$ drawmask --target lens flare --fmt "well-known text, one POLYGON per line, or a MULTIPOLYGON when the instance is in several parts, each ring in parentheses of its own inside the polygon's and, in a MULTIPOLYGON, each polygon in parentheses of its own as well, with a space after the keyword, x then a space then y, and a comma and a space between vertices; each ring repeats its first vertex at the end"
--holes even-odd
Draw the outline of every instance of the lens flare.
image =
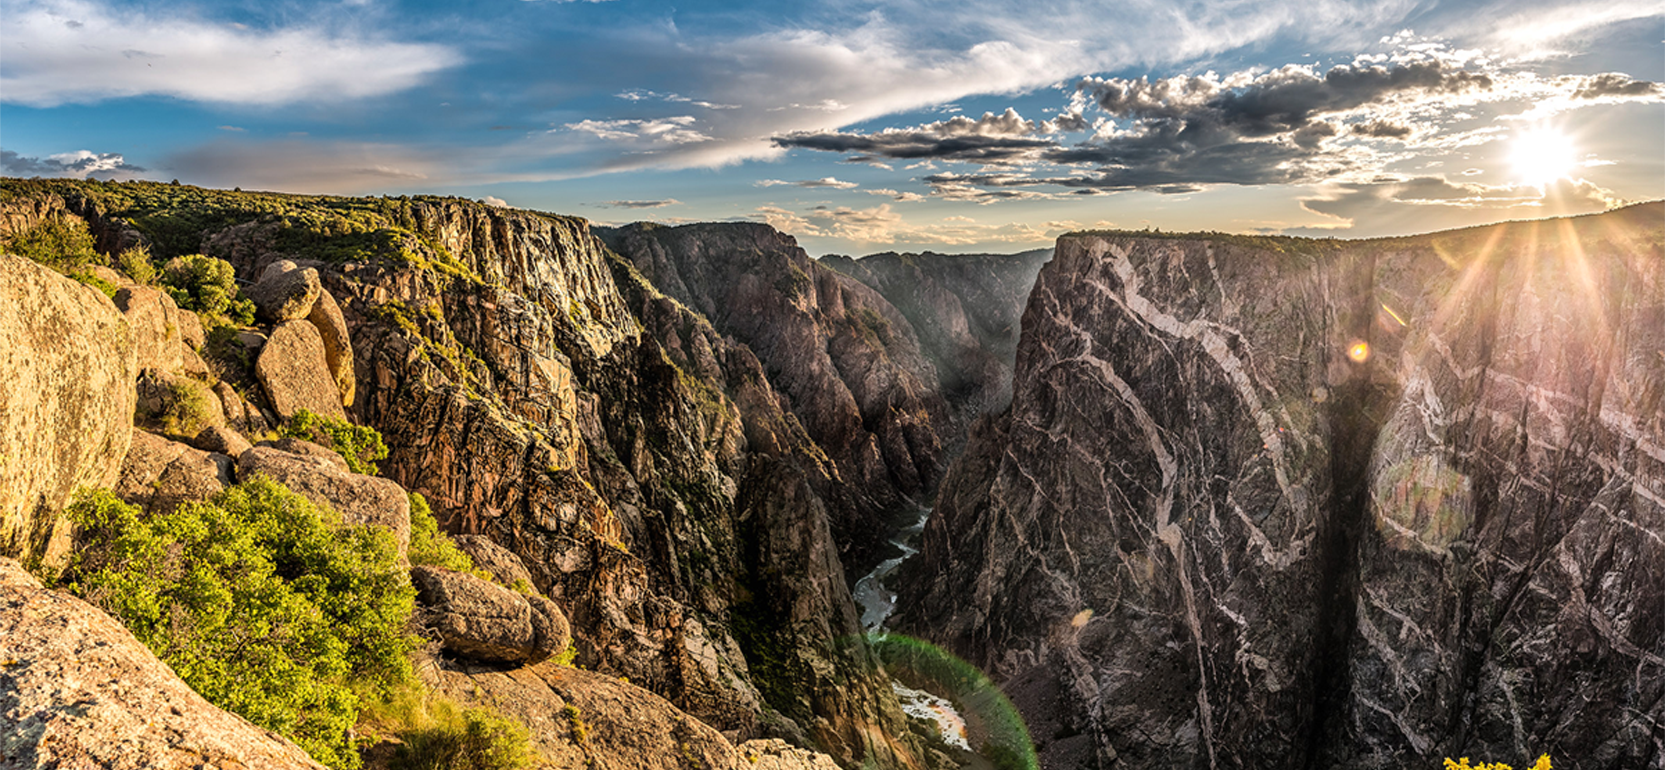
POLYGON ((978 668, 929 642, 894 633, 869 637, 868 641, 888 671, 905 685, 948 697, 964 721, 963 733, 975 751, 986 759, 996 760, 995 765, 1026 770, 1038 770, 1039 762, 1025 722, 1014 705, 978 668))
POLYGON ((1367 361, 1371 354, 1371 350, 1367 342, 1361 340, 1353 342, 1347 349, 1346 354, 1348 358, 1356 363, 1363 363, 1367 361))

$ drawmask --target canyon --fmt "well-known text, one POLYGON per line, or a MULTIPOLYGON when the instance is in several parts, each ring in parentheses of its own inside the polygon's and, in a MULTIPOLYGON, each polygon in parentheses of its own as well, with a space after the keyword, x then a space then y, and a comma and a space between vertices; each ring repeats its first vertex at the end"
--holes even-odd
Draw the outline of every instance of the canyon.
MULTIPOLYGON (((7 180, 0 202, 0 237, 61 219, 85 223, 105 256, 144 243, 159 262, 196 253, 226 262, 261 310, 258 323, 223 333, 108 267, 116 299, 11 257, 0 353, 18 375, 0 382, 0 554, 30 565, 62 556, 76 535, 59 514, 75 487, 108 486, 148 507, 191 497, 257 468, 313 468, 305 447, 261 441, 302 403, 378 430, 389 452, 373 474, 294 470, 324 498, 419 492, 444 530, 530 598, 498 600, 569 624, 576 668, 545 661, 555 631, 537 631, 508 653, 452 639, 424 671, 429 687, 496 706, 531 726, 546 767, 727 766, 929 768, 989 765, 908 712, 851 594, 855 579, 887 563, 897 612, 885 625, 948 650, 987 672, 1025 718, 1040 767, 1410 767, 1461 754, 1523 760, 1549 751, 1560 768, 1665 766, 1665 205, 1405 238, 1357 242, 1128 232, 1067 234, 1054 249, 1011 255, 883 254, 813 259, 787 234, 751 223, 598 227, 580 219, 440 197, 338 198, 215 191, 176 185, 7 180), (145 417, 150 402, 178 387, 207 392, 212 414, 190 428, 145 417), (910 559, 889 541, 930 507, 910 559), (63 336, 108 339, 109 355, 50 344, 63 336), (553 716, 570 705, 592 718, 591 740, 553 716)), ((15 606, 47 601, 21 576, 15 606)))

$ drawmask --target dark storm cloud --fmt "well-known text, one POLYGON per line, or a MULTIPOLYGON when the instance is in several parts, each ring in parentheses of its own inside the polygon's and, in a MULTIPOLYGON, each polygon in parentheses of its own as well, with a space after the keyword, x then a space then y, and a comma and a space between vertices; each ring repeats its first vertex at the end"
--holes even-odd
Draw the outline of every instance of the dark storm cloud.
POLYGON ((57 177, 72 176, 76 177, 129 175, 146 171, 143 167, 127 163, 120 153, 94 153, 83 151, 41 158, 21 156, 13 151, 0 150, 0 172, 7 176, 26 177, 38 176, 57 177))
POLYGON ((1414 132, 1411 127, 1385 120, 1373 120, 1371 121, 1352 124, 1349 128, 1350 133, 1356 135, 1377 138, 1406 139, 1414 132))
POLYGON ((1060 116, 1059 120, 1040 124, 1022 118, 1015 110, 1009 108, 1002 114, 987 113, 977 119, 961 116, 908 129, 891 129, 869 134, 849 132, 804 132, 775 137, 773 141, 776 146, 858 154, 866 161, 877 159, 919 160, 924 159, 960 161, 986 164, 1008 162, 1028 157, 1038 150, 1057 146, 1054 141, 1034 136, 1037 131, 1071 130, 1058 125, 1084 125, 1079 116, 1060 116))
POLYGON ((1604 73, 1585 78, 1582 84, 1573 94, 1573 98, 1592 99, 1604 97, 1628 97, 1665 96, 1665 88, 1658 83, 1633 79, 1629 76, 1621 73, 1604 73))

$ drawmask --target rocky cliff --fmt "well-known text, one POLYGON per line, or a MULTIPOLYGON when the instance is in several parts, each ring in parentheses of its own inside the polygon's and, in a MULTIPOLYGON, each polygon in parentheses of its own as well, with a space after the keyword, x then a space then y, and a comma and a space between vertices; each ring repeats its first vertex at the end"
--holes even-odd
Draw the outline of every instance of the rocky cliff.
POLYGON ((1112 233, 1067 235, 1040 275, 1025 312, 1011 408, 979 425, 945 481, 921 553, 904 575, 903 625, 991 669, 1025 713, 1046 767, 1433 767, 1446 755, 1519 762, 1550 752, 1557 768, 1665 767, 1665 322, 1665 205, 1653 203, 1592 217, 1507 224, 1422 237, 1351 243, 1229 237, 1154 238, 1112 233))
POLYGON ((958 425, 946 442, 956 450, 962 445, 970 423, 983 413, 1002 411, 1010 401, 1012 376, 1022 313, 1041 266, 1053 256, 1052 248, 1007 255, 987 254, 948 255, 931 252, 902 254, 886 252, 853 259, 837 255, 821 258, 820 263, 873 287, 907 319, 917 335, 922 353, 934 365, 938 378, 937 389, 955 412, 958 425))
MULTIPOLYGON (((829 519, 860 491, 805 429, 759 357, 610 253, 581 220, 441 198, 349 199, 216 192, 172 185, 9 182, 7 210, 63 210, 101 228, 138 232, 160 260, 196 252, 231 262, 268 326, 209 341, 216 376, 253 398, 224 408, 245 418, 251 435, 285 415, 270 381, 306 384, 262 363, 287 328, 307 351, 310 385, 353 419, 380 431, 390 451, 380 474, 426 497, 446 530, 482 536, 519 559, 534 587, 568 615, 580 665, 637 684, 730 739, 781 738, 826 751, 844 765, 917 766, 923 751, 859 632, 829 519), (289 318, 288 300, 314 294, 336 304, 339 318, 289 318), (350 356, 329 348, 330 331, 351 341, 350 356), (350 377, 333 369, 350 361, 350 377)), ((879 435, 901 441, 914 476, 934 461, 934 434, 901 409, 899 419, 873 421, 879 435)), ((840 279, 827 273, 828 289, 837 297, 840 279)), ((890 478, 884 461, 866 470, 890 478)))

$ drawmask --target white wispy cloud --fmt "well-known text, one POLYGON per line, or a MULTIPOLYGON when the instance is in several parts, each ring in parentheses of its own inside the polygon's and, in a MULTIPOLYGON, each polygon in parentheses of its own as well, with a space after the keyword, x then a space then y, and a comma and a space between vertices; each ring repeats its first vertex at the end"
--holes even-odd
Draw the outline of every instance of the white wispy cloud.
POLYGON ((772 179, 764 179, 756 181, 754 185, 759 187, 792 186, 804 188, 818 188, 849 189, 859 187, 858 183, 841 180, 831 176, 810 180, 791 181, 772 179))
POLYGON ((5 51, 5 67, 0 73, 0 101, 39 107, 143 95, 161 95, 196 101, 251 105, 285 104, 305 100, 326 102, 375 96, 414 87, 432 73, 460 64, 463 57, 451 47, 426 43, 399 42, 318 25, 296 25, 262 31, 206 21, 189 15, 166 15, 116 8, 88 0, 27 0, 7 3, 0 41, 5 51))

